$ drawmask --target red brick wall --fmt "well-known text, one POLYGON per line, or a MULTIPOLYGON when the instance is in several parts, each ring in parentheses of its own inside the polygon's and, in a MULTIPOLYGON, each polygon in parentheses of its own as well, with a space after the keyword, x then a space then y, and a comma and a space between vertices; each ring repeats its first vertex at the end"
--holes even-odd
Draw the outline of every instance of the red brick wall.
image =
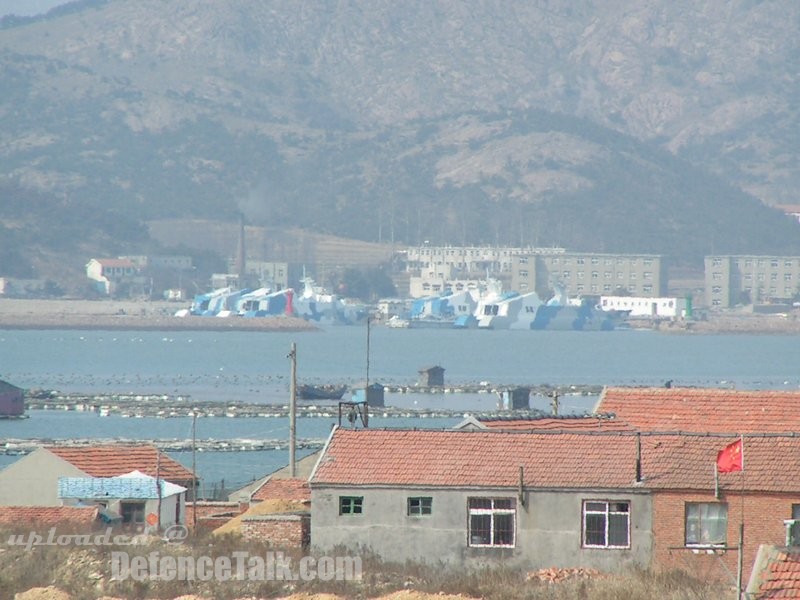
POLYGON ((301 548, 307 545, 310 532, 310 515, 275 515, 273 516, 260 516, 242 520, 241 529, 242 534, 245 538, 263 541, 270 546, 288 548, 301 548))
MULTIPOLYGON (((689 502, 715 502, 714 493, 710 491, 704 494, 696 494, 676 492, 656 492, 653 496, 654 567, 664 569, 678 568, 703 579, 714 579, 734 584, 737 571, 737 549, 729 550, 719 560, 718 555, 695 554, 691 551, 670 549, 685 546, 685 504, 689 502), (721 562, 728 568, 729 575, 721 562)), ((800 497, 783 494, 761 494, 757 496, 745 495, 743 505, 741 495, 724 492, 719 500, 728 504, 727 547, 738 546, 740 520, 744 517, 743 585, 747 583, 759 545, 766 543, 783 546, 785 542, 785 529, 783 521, 791 518, 791 507, 793 503, 800 503, 800 497)))
MULTIPOLYGON (((196 505, 196 510, 197 526, 215 528, 222 525, 234 516, 241 514, 247 509, 247 505, 234 502, 206 502, 198 501, 196 505), (219 515, 229 515, 227 516, 217 516, 219 515)), ((193 502, 187 501, 185 508, 185 522, 188 527, 194 526, 194 516, 195 508, 193 502)))

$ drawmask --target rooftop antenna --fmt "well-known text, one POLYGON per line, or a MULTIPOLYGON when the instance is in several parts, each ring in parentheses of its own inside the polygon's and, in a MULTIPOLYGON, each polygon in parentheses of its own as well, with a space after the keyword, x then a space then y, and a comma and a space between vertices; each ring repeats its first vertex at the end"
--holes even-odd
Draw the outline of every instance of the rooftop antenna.
POLYGON ((359 402, 352 399, 349 401, 338 401, 338 423, 340 428, 342 423, 343 409, 347 409, 347 419, 352 427, 355 427, 357 419, 360 418, 364 427, 367 428, 369 420, 368 409, 369 377, 370 334, 370 324, 371 316, 367 316, 366 368, 366 381, 364 391, 364 402, 359 402))

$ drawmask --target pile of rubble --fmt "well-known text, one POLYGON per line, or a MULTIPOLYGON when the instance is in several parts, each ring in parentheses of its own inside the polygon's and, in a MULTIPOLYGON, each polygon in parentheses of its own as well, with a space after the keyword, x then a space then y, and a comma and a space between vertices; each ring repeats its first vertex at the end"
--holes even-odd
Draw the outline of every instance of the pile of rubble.
POLYGON ((582 568, 548 568, 530 572, 526 576, 526 581, 539 581, 549 583, 560 583, 567 580, 580 579, 589 579, 603 577, 602 573, 596 569, 582 568))

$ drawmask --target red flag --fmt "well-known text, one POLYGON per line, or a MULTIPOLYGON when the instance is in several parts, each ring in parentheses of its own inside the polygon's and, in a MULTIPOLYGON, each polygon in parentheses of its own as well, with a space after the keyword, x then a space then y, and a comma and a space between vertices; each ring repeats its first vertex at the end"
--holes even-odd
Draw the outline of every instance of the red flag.
POLYGON ((741 438, 730 444, 717 453, 717 468, 719 472, 724 473, 743 470, 743 442, 741 438))

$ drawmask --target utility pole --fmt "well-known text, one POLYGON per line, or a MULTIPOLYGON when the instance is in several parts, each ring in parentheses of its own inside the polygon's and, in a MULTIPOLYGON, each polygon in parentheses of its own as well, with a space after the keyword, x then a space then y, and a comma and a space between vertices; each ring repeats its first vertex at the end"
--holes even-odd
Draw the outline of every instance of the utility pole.
POLYGON ((296 475, 296 398, 296 370, 297 364, 296 343, 292 341, 290 352, 288 356, 291 361, 290 396, 289 425, 289 463, 290 477, 294 478, 296 475))
POLYGON ((192 525, 196 532, 197 516, 196 510, 197 496, 197 484, 198 484, 196 472, 196 424, 197 414, 195 409, 192 415, 192 460, 193 488, 193 498, 192 525))
POLYGON ((557 417, 559 412, 559 399, 558 392, 554 391, 552 394, 552 402, 551 400, 552 413, 554 417, 557 417))
POLYGON ((366 324, 367 328, 366 355, 366 380, 364 402, 363 409, 362 422, 365 428, 368 427, 368 412, 369 403, 368 405, 369 391, 369 377, 370 355, 370 329, 371 315, 368 315, 366 324))
POLYGON ((157 492, 157 532, 160 536, 161 528, 161 519, 162 497, 162 489, 161 485, 160 472, 161 452, 157 448, 156 482, 157 492))

